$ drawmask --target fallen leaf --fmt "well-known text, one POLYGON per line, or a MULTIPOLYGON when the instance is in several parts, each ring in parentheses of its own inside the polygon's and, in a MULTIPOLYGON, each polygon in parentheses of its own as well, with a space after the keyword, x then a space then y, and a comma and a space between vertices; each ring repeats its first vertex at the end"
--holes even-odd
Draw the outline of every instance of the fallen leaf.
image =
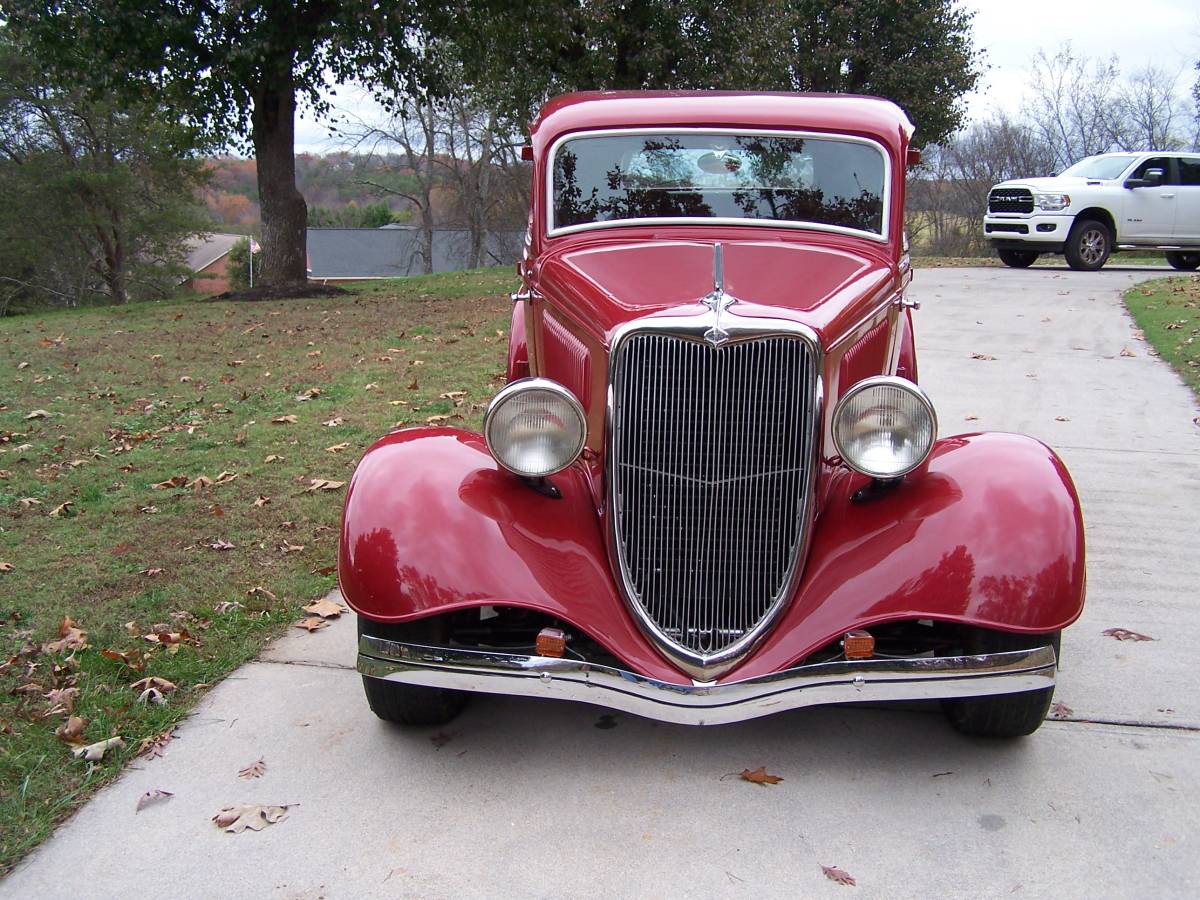
POLYGON ((152 577, 163 574, 164 570, 163 568, 147 568, 140 571, 138 574, 148 577, 152 577))
POLYGON ((145 668, 145 660, 141 652, 137 650, 132 650, 123 652, 110 649, 105 649, 100 651, 101 655, 106 658, 121 662, 135 672, 142 672, 145 668))
POLYGON ((269 590, 260 586, 256 586, 246 591, 246 596, 251 597, 261 596, 273 602, 277 602, 277 598, 275 594, 269 590))
POLYGON ((177 686, 169 680, 156 676, 148 676, 137 681, 130 685, 131 689, 138 691, 142 691, 150 689, 155 689, 164 693, 168 693, 177 690, 177 686))
POLYGON ((50 510, 49 516, 55 518, 71 518, 74 514, 72 511, 74 504, 72 501, 67 501, 50 510))
POLYGON ((322 391, 318 388, 310 388, 296 395, 294 399, 299 402, 307 401, 321 395, 322 391))
POLYGON ((438 414, 440 415, 433 415, 426 418, 426 422, 429 424, 437 424, 448 420, 452 417, 448 415, 438 414))
POLYGON ((325 448, 325 452, 332 453, 336 453, 346 449, 350 446, 350 442, 342 442, 325 448))
POLYGON ((323 618, 335 618, 340 616, 346 609, 340 604, 327 598, 323 598, 303 607, 303 611, 311 615, 323 618))
POLYGON ((65 713, 70 714, 72 711, 75 697, 79 694, 79 688, 73 686, 53 689, 43 696, 50 701, 52 709, 60 713, 65 713))
POLYGON ((42 646, 43 651, 49 653, 58 653, 68 650, 73 652, 88 647, 86 632, 79 628, 77 623, 69 617, 64 617, 60 623, 58 631, 59 636, 58 640, 48 642, 42 646))
POLYGON ((765 766, 762 766, 753 771, 747 769, 743 770, 740 774, 741 779, 760 785, 776 784, 782 781, 782 777, 771 775, 766 772, 765 766))
POLYGON ((1052 706, 1049 714, 1051 718, 1059 719, 1072 717, 1074 713, 1073 709, 1060 701, 1056 701, 1052 706))
POLYGON ((857 881, 848 873, 836 867, 822 865, 821 868, 824 875, 830 880, 842 885, 855 886, 857 881))
POLYGON ((322 424, 327 427, 336 427, 342 425, 344 421, 343 417, 338 416, 324 422, 322 424))
POLYGON ((214 611, 218 614, 224 614, 238 608, 243 608, 242 604, 236 601, 223 601, 218 603, 214 607, 214 611))
POLYGON ((253 503, 252 506, 257 508, 265 505, 270 502, 270 498, 263 495, 259 495, 253 503))
POLYGON ((23 370, 29 367, 29 363, 25 361, 21 361, 23 362, 18 363, 17 368, 19 370, 23 370))
POLYGON ((189 480, 186 475, 177 475, 161 482, 152 484, 151 488, 157 490, 176 488, 185 486, 189 480))
POLYGON ((72 756, 90 761, 97 761, 102 760, 106 752, 113 747, 124 747, 124 740, 121 736, 117 736, 71 750, 72 756))
POLYGON ((336 490, 344 486, 345 481, 334 481, 326 479, 315 478, 309 480, 309 486, 304 489, 302 493, 311 493, 324 490, 336 490))
POLYGON ((191 487, 197 492, 208 488, 214 485, 213 480, 203 475, 197 476, 187 483, 187 487, 191 487))
POLYGON ((144 739, 139 744, 136 755, 144 755, 148 758, 162 757, 166 745, 173 739, 175 726, 171 726, 168 730, 144 739))
POLYGON ((174 796, 173 792, 157 789, 146 791, 137 802, 135 810, 135 814, 141 811, 150 804, 167 800, 174 796))
POLYGON ((1070 417, 1060 415, 1055 417, 1055 421, 1062 422, 1067 422, 1071 421, 1070 417))
POLYGON ((984 361, 991 361, 995 360, 995 357, 989 354, 981 353, 973 353, 971 356, 972 359, 984 361))
POLYGON ((82 717, 72 715, 55 729, 55 735, 61 740, 69 744, 78 745, 83 743, 82 739, 82 735, 86 725, 85 721, 82 717))
POLYGON ((224 484, 232 481, 239 477, 239 474, 231 471, 222 471, 217 476, 214 481, 215 484, 224 484))
POLYGON ((1119 355, 1122 357, 1134 357, 1138 354, 1126 347, 1121 350, 1119 355))
POLYGON ((158 705, 162 705, 166 703, 166 699, 162 692, 154 688, 147 688, 138 695, 136 702, 141 703, 158 705))
POLYGON ((292 553, 301 552, 305 549, 304 545, 293 544, 285 542, 286 543, 281 544, 279 548, 280 552, 285 555, 292 553))
MULTIPOLYGON (((185 629, 178 632, 173 632, 168 630, 156 631, 149 634, 143 635, 143 639, 151 643, 155 643, 167 647, 169 653, 174 654, 183 643, 198 643, 194 637, 185 629)), ((159 629, 165 626, 154 626, 159 629)))
POLYGON ((283 415, 276 417, 271 420, 273 424, 296 424, 299 418, 295 415, 288 415, 283 415))
POLYGON ((285 457, 275 454, 269 454, 264 459, 264 463, 268 463, 268 464, 280 461, 284 461, 285 457))
POLYGON ((212 817, 212 821, 220 828, 229 833, 240 833, 246 830, 260 831, 269 824, 274 824, 285 819, 287 811, 292 804, 284 805, 257 805, 245 804, 225 808, 212 817))
POLYGON ((223 508, 218 504, 214 504, 211 508, 209 514, 214 517, 223 517, 225 513, 223 508))
POLYGON ((313 570, 314 573, 319 575, 326 576, 331 575, 336 573, 337 569, 337 565, 327 565, 329 566, 320 567, 313 570))
POLYGON ((43 502, 39 499, 30 497, 18 498, 18 505, 23 509, 28 509, 40 504, 43 502))
POLYGON ((0 561, 0 572, 9 572, 15 569, 14 565, 8 562, 0 561))
POLYGON ((208 545, 212 550, 225 551, 235 549, 235 545, 223 539, 219 539, 208 545))
POLYGON ((264 759, 261 758, 253 763, 239 770, 238 777, 246 779, 252 779, 261 777, 265 772, 266 767, 264 759))
POLYGON ((24 417, 26 420, 30 420, 49 417, 51 415, 47 411, 40 409, 35 409, 24 417))
POLYGON ((327 627, 329 623, 324 619, 317 616, 311 616, 295 623, 295 627, 304 629, 311 633, 317 630, 327 627))
POLYGON ((968 414, 964 417, 964 421, 978 421, 978 416, 974 414, 968 414))
POLYGON ((1109 636, 1121 641, 1153 641, 1158 639, 1124 628, 1111 628, 1101 632, 1105 636, 1109 636))

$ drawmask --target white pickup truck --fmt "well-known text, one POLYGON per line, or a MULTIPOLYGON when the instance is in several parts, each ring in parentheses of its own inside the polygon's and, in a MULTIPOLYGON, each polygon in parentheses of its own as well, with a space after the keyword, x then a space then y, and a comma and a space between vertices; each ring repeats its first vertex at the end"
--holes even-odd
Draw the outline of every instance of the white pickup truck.
POLYGON ((1110 153, 1083 159, 1057 176, 1008 180, 990 190, 984 224, 984 235, 1008 267, 1029 267, 1041 253, 1062 253, 1073 270, 1098 271, 1115 251, 1139 249, 1164 249, 1169 264, 1179 270, 1194 270, 1200 267, 1200 154, 1156 152, 1110 153))

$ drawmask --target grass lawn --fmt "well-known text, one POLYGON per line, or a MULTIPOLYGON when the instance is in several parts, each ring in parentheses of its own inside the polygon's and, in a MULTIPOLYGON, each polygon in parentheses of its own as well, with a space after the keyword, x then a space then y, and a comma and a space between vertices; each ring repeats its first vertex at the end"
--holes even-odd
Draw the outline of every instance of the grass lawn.
POLYGON ((1145 338, 1165 360, 1171 364, 1200 399, 1200 276, 1188 275, 1146 282, 1129 289, 1125 295, 1125 304, 1135 319, 1145 338))
POLYGON ((512 272, 504 268, 367 285, 346 298, 249 303, 165 302, 0 319, 0 783, 0 874, 7 870, 145 745, 171 729, 206 690, 300 618, 300 607, 331 589, 344 487, 314 484, 346 482, 364 448, 395 425, 442 421, 478 428, 484 404, 503 381, 512 272), (55 730, 69 725, 86 745, 119 735, 126 742, 93 762, 77 759, 55 730), (174 684, 159 704, 139 701, 133 683, 151 675, 174 684))

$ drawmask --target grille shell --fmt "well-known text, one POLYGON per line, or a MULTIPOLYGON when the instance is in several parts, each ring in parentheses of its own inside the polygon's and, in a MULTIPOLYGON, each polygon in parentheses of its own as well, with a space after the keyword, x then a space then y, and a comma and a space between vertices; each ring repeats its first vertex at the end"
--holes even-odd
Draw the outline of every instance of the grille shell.
POLYGON ((1032 213, 1034 209, 1034 200, 1032 191, 1025 188, 996 188, 989 193, 988 202, 988 213, 1032 213))
POLYGON ((694 677, 711 678, 736 664, 765 633, 791 593, 808 541, 820 411, 820 356, 816 339, 807 329, 775 321, 758 324, 731 317, 733 338, 718 348, 701 339, 703 328, 681 329, 679 320, 658 328, 641 327, 615 340, 610 361, 608 482, 611 539, 625 595, 643 628, 664 653, 694 677))

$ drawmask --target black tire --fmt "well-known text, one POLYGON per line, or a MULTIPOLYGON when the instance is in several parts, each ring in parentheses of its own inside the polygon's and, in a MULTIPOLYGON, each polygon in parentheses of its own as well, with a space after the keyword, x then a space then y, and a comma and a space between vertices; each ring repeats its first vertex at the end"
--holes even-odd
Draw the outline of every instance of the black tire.
POLYGON ((1192 252, 1169 251, 1165 254, 1168 263, 1175 269, 1185 271, 1193 271, 1200 267, 1200 251, 1192 252))
MULTIPOLYGON (((466 692, 398 683, 363 675, 362 679, 365 697, 372 712, 382 720, 405 726, 428 726, 445 724, 460 714, 470 700, 470 694, 466 692)), ((428 619, 411 623, 395 624, 373 622, 360 616, 357 621, 360 636, 365 632, 377 637, 414 643, 425 643, 436 646, 448 642, 444 620, 428 619)))
POLYGON ((1039 253, 1035 251, 1007 249, 1001 249, 997 251, 1000 259, 1006 266, 1014 268, 1028 268, 1037 260, 1039 253))
POLYGON ((1104 223, 1093 219, 1085 219, 1076 222, 1069 234, 1064 247, 1064 254, 1069 266, 1073 269, 1083 271, 1096 271, 1102 268, 1112 252, 1113 242, 1112 233, 1104 223))
MULTIPOLYGON (((1016 693, 947 700, 942 703, 945 715, 956 730, 967 735, 990 738, 1014 738, 1032 734, 1040 727, 1050 708, 1054 691, 1052 687, 1046 689, 1016 693)), ((993 653, 1035 648, 1051 644, 1060 658, 1061 633, 1056 631, 1048 634, 1014 634, 983 629, 973 629, 968 633, 963 650, 968 654, 993 653)))

